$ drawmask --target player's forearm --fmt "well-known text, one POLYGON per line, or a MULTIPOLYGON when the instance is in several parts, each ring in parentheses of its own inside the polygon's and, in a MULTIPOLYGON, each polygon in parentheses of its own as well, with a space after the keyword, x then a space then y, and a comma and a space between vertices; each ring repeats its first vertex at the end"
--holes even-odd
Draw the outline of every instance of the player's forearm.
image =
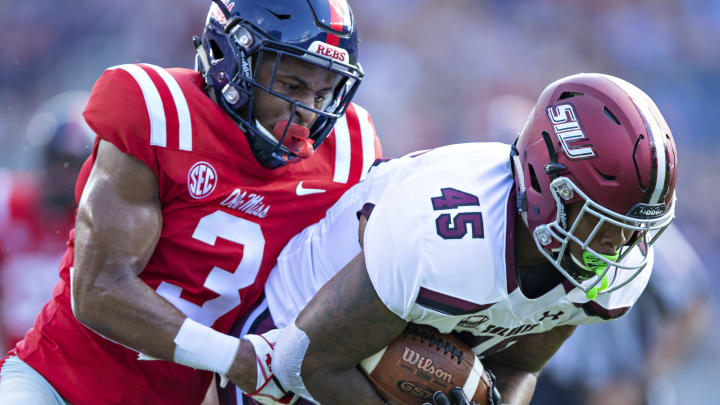
POLYGON ((316 373, 303 377, 306 387, 315 400, 323 404, 383 405, 385 402, 376 392, 372 387, 368 379, 356 367, 352 369, 330 373, 320 370, 316 373))
POLYGON ((74 258, 71 273, 71 288, 73 312, 79 321, 109 339, 153 357, 172 360, 174 347, 173 338, 180 328, 185 317, 173 306, 161 297, 138 277, 152 256, 161 234, 163 222, 162 209, 158 196, 158 183, 154 172, 138 159, 123 153, 109 142, 101 141, 98 147, 97 157, 80 199, 76 219, 74 258))
POLYGON ((160 296, 139 278, 133 275, 115 279, 111 284, 107 281, 99 281, 91 286, 86 286, 78 291, 79 297, 74 297, 74 312, 77 319, 92 330, 107 338, 146 355, 173 362, 174 346, 174 339, 186 316, 160 296))
POLYGON ((523 370, 497 362, 489 360, 484 360, 483 363, 486 368, 494 373, 497 379, 497 386, 502 397, 502 404, 519 405, 529 405, 537 382, 538 373, 523 370))
POLYGON ((300 394, 305 390, 322 404, 384 404, 382 400, 365 377, 356 367, 360 361, 380 351, 401 334, 408 324, 385 306, 376 293, 365 266, 364 256, 361 252, 336 275, 322 287, 293 322, 284 329, 274 349, 273 370, 284 387, 300 394))

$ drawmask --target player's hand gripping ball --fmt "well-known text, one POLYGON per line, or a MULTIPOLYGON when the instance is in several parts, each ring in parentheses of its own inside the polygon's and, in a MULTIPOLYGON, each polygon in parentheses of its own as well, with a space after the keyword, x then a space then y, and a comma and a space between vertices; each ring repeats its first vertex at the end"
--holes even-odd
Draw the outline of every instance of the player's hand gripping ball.
POLYGON ((482 405, 500 405, 499 396, 494 386, 494 377, 488 372, 468 346, 452 334, 442 334, 430 326, 410 324, 401 336, 384 349, 361 362, 360 366, 367 376, 378 393, 391 405, 420 405, 427 402, 433 403, 433 395, 437 390, 448 394, 455 387, 459 387, 472 402, 482 405))

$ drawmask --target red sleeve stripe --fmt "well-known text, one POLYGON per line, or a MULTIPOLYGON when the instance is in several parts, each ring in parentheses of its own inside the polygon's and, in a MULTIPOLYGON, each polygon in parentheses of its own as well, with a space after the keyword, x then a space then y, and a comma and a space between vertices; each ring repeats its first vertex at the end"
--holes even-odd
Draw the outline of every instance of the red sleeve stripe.
POLYGON ((170 91, 168 87, 156 71, 143 64, 137 64, 149 77, 153 83, 160 97, 162 103, 162 107, 165 119, 166 127, 165 131, 167 135, 165 148, 174 149, 174 150, 178 149, 178 139, 174 134, 179 133, 178 119, 177 110, 170 91))
POLYGON ((150 123, 150 144, 156 146, 166 147, 167 143, 166 120, 161 97, 157 89, 149 76, 139 65, 127 64, 109 68, 112 69, 121 69, 126 71, 133 77, 140 87, 145 101, 150 123))
POLYGON ((350 104, 347 109, 345 114, 347 119, 348 128, 350 136, 350 162, 349 181, 353 184, 359 181, 361 177, 363 164, 362 153, 363 146, 362 143, 362 131, 357 111, 354 104, 350 104))
POLYGON ((348 182, 350 171, 351 156, 350 133, 346 116, 345 114, 336 121, 334 128, 335 144, 335 163, 334 168, 333 181, 337 183, 342 183, 346 184, 348 182))
POLYGON ((114 67, 109 69, 122 69, 130 74, 140 87, 145 101, 150 123, 150 145, 164 147, 168 147, 168 133, 173 135, 178 134, 178 149, 192 151, 192 128, 188 104, 177 81, 165 70, 156 66, 147 64, 139 65, 127 64, 114 67), (155 74, 163 81, 156 84, 151 76, 155 74), (176 113, 169 117, 166 113, 166 109, 176 113), (161 93, 165 94, 165 101, 161 93), (169 91, 170 97, 166 96, 169 91), (168 122, 169 118, 173 122, 168 122))
POLYGON ((376 157, 375 146, 375 138, 376 134, 374 126, 367 111, 360 106, 354 105, 360 126, 362 141, 362 159, 361 180, 365 178, 368 171, 374 162, 376 157))
POLYGON ((192 131, 191 118, 187 101, 177 81, 164 69, 154 65, 144 64, 156 71, 163 80, 172 94, 173 100, 177 110, 179 129, 179 150, 192 151, 192 131))

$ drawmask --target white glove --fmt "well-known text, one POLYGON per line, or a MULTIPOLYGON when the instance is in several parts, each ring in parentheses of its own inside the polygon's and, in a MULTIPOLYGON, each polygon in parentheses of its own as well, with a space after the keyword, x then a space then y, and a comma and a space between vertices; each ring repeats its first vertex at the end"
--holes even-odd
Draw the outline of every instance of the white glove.
POLYGON ((277 404, 289 405, 294 404, 300 397, 292 392, 286 392, 275 377, 272 371, 272 357, 275 344, 282 332, 280 329, 273 329, 261 335, 248 334, 242 338, 250 341, 255 350, 257 369, 257 384, 256 391, 246 395, 259 403, 265 405, 279 405, 277 404))

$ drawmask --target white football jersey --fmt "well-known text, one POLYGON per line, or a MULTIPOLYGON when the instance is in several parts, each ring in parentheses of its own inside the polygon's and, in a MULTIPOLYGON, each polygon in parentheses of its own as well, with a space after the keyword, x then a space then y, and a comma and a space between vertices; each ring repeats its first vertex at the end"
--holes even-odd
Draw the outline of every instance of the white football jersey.
MULTIPOLYGON (((356 211, 370 213, 364 236, 364 253, 368 273, 379 297, 392 312, 409 322, 432 325, 442 332, 465 332, 476 353, 485 355, 508 347, 520 336, 548 331, 556 326, 598 322, 619 317, 633 305, 647 284, 652 269, 652 259, 641 274, 616 292, 599 295, 593 302, 569 282, 563 282, 536 299, 526 298, 520 290, 515 274, 514 230, 517 204, 510 161, 510 146, 497 143, 471 143, 442 147, 377 164, 363 181, 348 191, 328 212, 327 217, 298 234, 282 252, 266 286, 266 293, 271 314, 280 328, 289 323, 318 289, 359 252, 356 211)), ((621 282, 628 275, 611 269, 611 283, 621 282)), ((625 260, 638 260, 639 252, 631 252, 625 260)))

